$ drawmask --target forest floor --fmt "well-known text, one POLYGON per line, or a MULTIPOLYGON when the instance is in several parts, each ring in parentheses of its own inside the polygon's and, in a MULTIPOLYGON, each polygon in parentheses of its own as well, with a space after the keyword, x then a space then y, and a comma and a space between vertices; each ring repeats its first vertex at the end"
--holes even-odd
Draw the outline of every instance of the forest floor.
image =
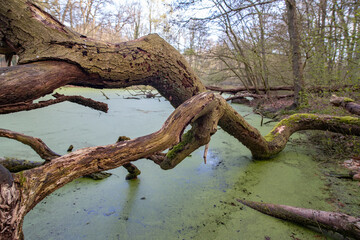
MULTIPOLYGON (((356 136, 350 136, 321 131, 304 131, 299 139, 295 140, 291 140, 293 144, 306 145, 316 150, 313 158, 317 163, 323 174, 322 179, 324 179, 324 190, 329 192, 331 197, 327 200, 337 211, 360 217, 360 181, 353 180, 351 176, 354 174, 354 170, 346 168, 345 165, 349 166, 350 163, 354 164, 358 164, 356 171, 360 171, 360 137, 356 136)), ((292 104, 292 99, 279 100, 275 101, 263 100, 260 105, 258 101, 250 104, 265 116, 279 120, 289 115, 296 113, 310 113, 331 115, 360 117, 351 114, 341 107, 332 106, 329 101, 331 93, 323 93, 322 96, 315 95, 307 95, 308 103, 295 110, 283 110, 292 104)), ((336 93, 337 96, 349 97, 360 103, 360 93, 354 92, 345 92, 343 93, 336 93)))

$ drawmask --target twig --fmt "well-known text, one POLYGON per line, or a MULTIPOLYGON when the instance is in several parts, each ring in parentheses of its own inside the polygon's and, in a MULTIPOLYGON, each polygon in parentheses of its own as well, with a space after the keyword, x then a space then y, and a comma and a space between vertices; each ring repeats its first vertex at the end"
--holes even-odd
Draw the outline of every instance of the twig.
POLYGON ((82 105, 88 107, 101 111, 102 111, 106 113, 108 110, 108 105, 105 103, 96 101, 92 99, 83 97, 81 96, 66 96, 56 93, 52 95, 58 99, 62 99, 62 101, 68 101, 82 105))
POLYGON ((204 155, 203 156, 204 160, 204 164, 206 164, 207 160, 207 154, 208 152, 209 144, 208 142, 205 146, 204 155))
POLYGON ((102 91, 100 91, 107 100, 111 99, 102 91))

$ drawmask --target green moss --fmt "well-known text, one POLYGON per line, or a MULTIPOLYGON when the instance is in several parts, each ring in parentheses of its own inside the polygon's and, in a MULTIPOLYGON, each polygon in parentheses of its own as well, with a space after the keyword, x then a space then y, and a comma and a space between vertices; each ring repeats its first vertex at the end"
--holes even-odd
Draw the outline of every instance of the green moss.
POLYGON ((343 100, 345 102, 354 102, 354 100, 350 98, 346 97, 344 97, 343 100))
POLYGON ((265 136, 264 137, 267 142, 270 142, 274 140, 279 134, 280 133, 276 130, 280 127, 283 126, 288 127, 292 127, 293 125, 301 120, 306 119, 311 119, 315 120, 318 118, 317 115, 311 114, 300 113, 298 114, 294 114, 282 120, 272 129, 270 133, 269 133, 265 136))
POLYGON ((194 136, 193 137, 193 132, 194 131, 190 130, 189 131, 185 133, 182 137, 182 141, 176 145, 170 150, 168 152, 166 155, 167 158, 170 159, 170 160, 175 158, 177 154, 183 150, 186 145, 187 144, 191 142, 194 136))
POLYGON ((18 173, 20 177, 19 180, 20 180, 19 184, 22 186, 23 186, 27 179, 26 178, 23 174, 22 170, 21 172, 18 173))
POLYGON ((346 124, 353 124, 360 125, 360 119, 356 117, 346 116, 342 116, 344 117, 335 117, 333 118, 337 120, 341 123, 346 124))

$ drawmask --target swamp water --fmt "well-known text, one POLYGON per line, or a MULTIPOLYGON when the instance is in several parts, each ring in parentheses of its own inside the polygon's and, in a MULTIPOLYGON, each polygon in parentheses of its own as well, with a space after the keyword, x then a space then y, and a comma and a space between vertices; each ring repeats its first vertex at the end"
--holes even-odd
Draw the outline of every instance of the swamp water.
MULTIPOLYGON (((237 202, 236 198, 325 210, 334 210, 324 201, 328 197, 324 191, 320 173, 316 165, 306 153, 311 150, 289 144, 283 152, 270 161, 253 161, 249 150, 221 129, 211 139, 206 165, 202 160, 203 148, 193 153, 174 169, 166 171, 162 170, 155 164, 147 160, 140 160, 133 163, 143 172, 137 180, 125 181, 127 172, 122 168, 111 170, 112 176, 100 181, 82 178, 75 180, 56 191, 41 202, 25 217, 24 226, 25 238, 29 240, 70 239, 241 239, 324 239, 317 233, 302 227, 264 215, 237 202)), ((71 143, 75 149, 113 143, 122 135, 133 138, 157 131, 173 110, 170 104, 163 99, 145 99, 137 100, 123 99, 129 93, 118 90, 103 90, 110 100, 106 100, 99 90, 83 88, 62 88, 57 91, 69 95, 77 94, 109 103, 109 112, 105 114, 79 105, 67 102, 36 110, 5 115, 0 116, 0 127, 20 132, 40 138, 52 149, 59 154, 64 154, 71 143)), ((0 155, 15 158, 41 161, 29 147, 8 139, 0 139, 0 155)), ((244 118, 264 134, 268 133, 273 126, 260 127, 260 117, 251 113, 253 109, 240 105, 233 106, 242 116, 250 114, 244 118)))

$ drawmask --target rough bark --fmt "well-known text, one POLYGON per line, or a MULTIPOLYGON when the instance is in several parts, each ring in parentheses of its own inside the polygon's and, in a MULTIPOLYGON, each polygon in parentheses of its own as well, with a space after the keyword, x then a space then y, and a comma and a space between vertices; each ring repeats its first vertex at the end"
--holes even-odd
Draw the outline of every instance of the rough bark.
MULTIPOLYGON (((45 77, 48 87, 46 94, 62 85, 70 83, 74 85, 104 88, 112 88, 143 84, 153 86, 164 96, 169 99, 172 105, 176 107, 197 93, 205 91, 205 88, 181 54, 157 35, 149 35, 136 40, 117 44, 111 44, 93 40, 73 32, 33 4, 24 0, 0 1, 0 35, 8 45, 14 46, 19 57, 19 63, 23 64, 41 61, 47 61, 43 63, 48 65, 48 60, 53 60, 72 63, 72 71, 67 71, 69 76, 61 77, 62 81, 67 81, 59 83, 58 77, 54 79, 47 77, 49 73, 42 73, 34 69, 34 74, 39 74, 38 78, 45 77)), ((4 94, 0 94, 0 103, 12 103, 33 100, 44 94, 37 91, 29 96, 20 98, 13 97, 12 101, 4 94)), ((10 85, 5 92, 12 92, 23 84, 10 85)), ((9 77, 0 74, 0 83, 5 82, 9 77)), ((33 82, 31 86, 42 88, 41 83, 33 82)), ((27 82, 34 77, 23 76, 24 81, 27 82)), ((23 89, 16 96, 21 96, 27 89, 23 89)), ((18 68, 25 68, 26 65, 19 65, 18 68)), ((34 68, 30 64, 29 68, 34 68)))
POLYGON ((346 236, 352 237, 356 239, 360 239, 360 219, 349 215, 335 212, 329 212, 317 210, 301 208, 283 205, 270 204, 266 203, 255 202, 244 200, 237 200, 240 202, 256 210, 271 216, 290 221, 304 225, 327 229, 340 233, 346 236))
POLYGON ((16 186, 12 175, 7 169, 0 165, 0 230, 1 228, 0 237, 1 240, 12 239, 23 239, 22 224, 23 220, 23 216, 18 215, 21 210, 21 204, 20 206, 21 199, 20 192, 16 186))
POLYGON ((336 95, 332 95, 332 96, 330 99, 330 103, 334 105, 335 106, 340 106, 344 108, 351 113, 356 115, 360 115, 360 104, 357 103, 353 100, 349 98, 343 97, 337 97, 336 95))
POLYGON ((294 102, 295 106, 299 106, 301 101, 301 92, 304 86, 302 65, 300 45, 301 41, 299 30, 299 26, 297 14, 296 0, 285 0, 287 12, 288 30, 292 55, 292 65, 294 88, 294 102))
MULTIPOLYGON (((30 64, 20 65, 4 68, 0 68, 0 81, 1 85, 0 96, 0 108, 4 105, 11 106, 10 104, 22 104, 31 103, 31 101, 50 93, 55 89, 70 83, 75 79, 84 78, 86 75, 78 66, 61 61, 45 61, 41 62, 35 62, 30 64)), ((1 34, 1 27, 0 29, 0 36, 1 34)))

